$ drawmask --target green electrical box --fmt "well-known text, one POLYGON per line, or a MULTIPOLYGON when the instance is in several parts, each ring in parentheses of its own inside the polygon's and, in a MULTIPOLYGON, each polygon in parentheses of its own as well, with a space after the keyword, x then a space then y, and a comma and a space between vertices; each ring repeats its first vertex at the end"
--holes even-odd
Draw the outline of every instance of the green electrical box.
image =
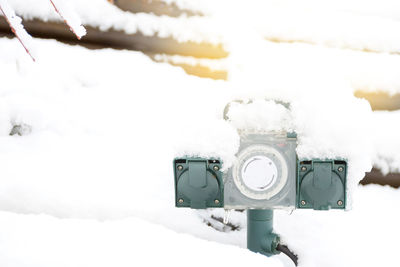
POLYGON ((343 160, 304 160, 298 162, 297 175, 297 207, 302 208, 318 210, 341 209, 345 209, 346 205, 346 186, 347 162, 343 160))
POLYGON ((184 158, 178 158, 174 160, 175 192, 175 201, 176 207, 189 207, 195 209, 201 209, 223 207, 224 205, 224 189, 221 168, 221 161, 216 159, 186 157, 184 158))

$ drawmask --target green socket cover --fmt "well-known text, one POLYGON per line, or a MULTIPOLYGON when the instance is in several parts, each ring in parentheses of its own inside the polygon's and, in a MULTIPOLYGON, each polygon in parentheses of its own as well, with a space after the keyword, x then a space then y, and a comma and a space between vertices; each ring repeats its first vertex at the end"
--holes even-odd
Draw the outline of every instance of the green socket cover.
POLYGON ((346 160, 306 160, 298 162, 297 178, 297 208, 320 210, 339 209, 345 209, 346 203, 346 186, 347 164, 346 160))
POLYGON ((223 207, 224 194, 223 181, 221 169, 221 161, 217 159, 196 158, 190 157, 186 157, 184 158, 178 158, 174 160, 175 192, 175 199, 176 207, 189 207, 195 209, 201 209, 223 207))

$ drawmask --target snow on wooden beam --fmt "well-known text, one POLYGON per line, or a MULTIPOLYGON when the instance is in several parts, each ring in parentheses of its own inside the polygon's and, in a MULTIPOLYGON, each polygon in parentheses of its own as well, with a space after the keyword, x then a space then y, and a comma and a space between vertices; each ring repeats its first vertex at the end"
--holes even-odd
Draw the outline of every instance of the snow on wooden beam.
MULTIPOLYGON (((72 38, 70 33, 63 24, 50 21, 46 22, 35 19, 33 20, 25 20, 24 25, 28 32, 35 37, 56 39, 64 42, 76 44, 89 47, 103 48, 108 47, 116 49, 138 50, 147 53, 169 54, 174 55, 190 56, 200 58, 224 58, 228 56, 228 52, 224 48, 222 44, 217 45, 205 42, 201 43, 191 42, 180 42, 172 38, 161 38, 157 36, 146 36, 140 33, 132 34, 127 34, 122 31, 113 30, 103 31, 94 27, 86 26, 87 34, 79 43, 76 38, 72 38)), ((0 16, 0 31, 5 32, 9 29, 5 21, 0 16)))

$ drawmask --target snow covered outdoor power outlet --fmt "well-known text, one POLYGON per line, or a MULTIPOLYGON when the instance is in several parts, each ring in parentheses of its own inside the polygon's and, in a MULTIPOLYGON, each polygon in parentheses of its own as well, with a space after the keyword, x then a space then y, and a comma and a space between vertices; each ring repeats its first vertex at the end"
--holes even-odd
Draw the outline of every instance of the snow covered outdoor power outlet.
POLYGON ((221 207, 227 209, 247 209, 247 246, 249 250, 269 256, 283 252, 297 262, 297 257, 285 246, 281 244, 279 236, 273 232, 273 209, 312 209, 316 210, 345 209, 346 203, 346 187, 347 161, 342 159, 304 159, 298 160, 296 149, 297 135, 293 133, 280 132, 274 131, 267 132, 261 131, 238 131, 240 135, 240 146, 233 166, 227 170, 221 171, 222 163, 220 159, 213 158, 183 157, 174 159, 174 167, 176 207, 189 207, 195 209, 201 209, 221 207))
POLYGON ((297 184, 297 208, 311 208, 315 210, 327 210, 331 208, 336 209, 344 209, 346 202, 346 172, 347 162, 343 160, 313 160, 309 161, 302 161, 298 163, 297 184))
POLYGON ((223 207, 224 194, 223 185, 222 174, 220 171, 221 164, 219 160, 198 158, 183 158, 174 160, 176 199, 176 207, 190 207, 196 209, 200 209, 218 207, 223 207))

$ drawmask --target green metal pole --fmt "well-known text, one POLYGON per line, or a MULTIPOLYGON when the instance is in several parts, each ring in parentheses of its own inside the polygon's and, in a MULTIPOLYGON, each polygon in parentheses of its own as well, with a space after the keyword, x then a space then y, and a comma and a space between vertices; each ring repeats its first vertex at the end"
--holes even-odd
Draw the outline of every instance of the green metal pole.
POLYGON ((276 248, 280 240, 279 236, 273 233, 273 210, 247 209, 247 247, 249 250, 269 256, 280 253, 276 249, 276 248))

